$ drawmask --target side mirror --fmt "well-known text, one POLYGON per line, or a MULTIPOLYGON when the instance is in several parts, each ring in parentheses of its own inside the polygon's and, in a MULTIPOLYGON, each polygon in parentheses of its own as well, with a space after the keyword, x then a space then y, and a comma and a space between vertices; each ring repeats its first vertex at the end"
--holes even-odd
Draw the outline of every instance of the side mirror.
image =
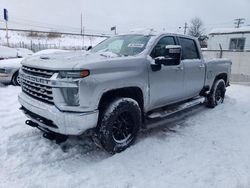
POLYGON ((87 49, 88 52, 90 50, 94 47, 91 46, 90 45, 87 49))
POLYGON ((161 51, 161 55, 154 58, 156 66, 157 65, 163 65, 167 66, 176 65, 180 64, 181 58, 181 46, 175 45, 168 45, 161 51))

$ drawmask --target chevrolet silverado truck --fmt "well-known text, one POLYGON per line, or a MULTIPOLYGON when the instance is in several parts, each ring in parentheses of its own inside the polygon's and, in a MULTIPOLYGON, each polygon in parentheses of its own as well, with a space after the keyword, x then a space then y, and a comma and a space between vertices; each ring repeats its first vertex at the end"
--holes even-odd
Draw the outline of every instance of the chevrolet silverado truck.
POLYGON ((70 52, 35 56, 25 59, 19 72, 22 90, 19 96, 21 108, 28 118, 26 124, 38 128, 44 132, 44 137, 62 142, 70 135, 80 135, 87 132, 91 133, 96 141, 109 153, 116 153, 124 150, 134 143, 140 129, 145 128, 148 121, 163 118, 175 111, 182 105, 203 97, 207 106, 213 108, 223 102, 226 90, 229 85, 231 70, 231 61, 226 59, 215 59, 208 61, 204 61, 199 43, 196 39, 185 35, 173 34, 130 33, 111 37, 102 42, 87 52, 70 52))

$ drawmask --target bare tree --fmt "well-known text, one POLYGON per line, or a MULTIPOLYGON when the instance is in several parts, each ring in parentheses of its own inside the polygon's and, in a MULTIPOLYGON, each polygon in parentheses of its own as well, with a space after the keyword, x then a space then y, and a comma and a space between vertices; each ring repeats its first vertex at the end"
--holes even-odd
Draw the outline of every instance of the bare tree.
POLYGON ((192 19, 188 30, 188 35, 199 38, 200 37, 204 35, 204 30, 203 23, 201 19, 197 17, 196 17, 192 19))

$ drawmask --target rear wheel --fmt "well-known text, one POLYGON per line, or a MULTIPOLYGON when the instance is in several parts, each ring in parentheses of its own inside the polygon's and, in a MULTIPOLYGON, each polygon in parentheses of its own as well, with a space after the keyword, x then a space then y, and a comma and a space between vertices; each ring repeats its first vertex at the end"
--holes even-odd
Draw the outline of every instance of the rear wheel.
POLYGON ((226 90, 225 81, 222 79, 218 79, 220 80, 216 80, 207 98, 207 107, 213 108, 218 105, 222 103, 223 103, 225 95, 226 90))
POLYGON ((98 133, 99 140, 104 149, 108 152, 112 154, 123 151, 132 144, 133 144, 137 136, 139 129, 141 125, 141 112, 140 108, 138 104, 135 100, 128 98, 118 98, 109 104, 101 116, 98 127, 99 128, 98 133))
POLYGON ((20 86, 20 80, 19 79, 18 72, 17 72, 13 75, 12 79, 11 84, 12 82, 12 85, 16 86, 20 86))

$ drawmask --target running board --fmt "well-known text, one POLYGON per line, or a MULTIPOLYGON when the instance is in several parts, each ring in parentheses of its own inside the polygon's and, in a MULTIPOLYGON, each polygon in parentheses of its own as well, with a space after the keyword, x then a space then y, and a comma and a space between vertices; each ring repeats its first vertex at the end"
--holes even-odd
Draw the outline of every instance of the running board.
POLYGON ((154 112, 149 115, 148 116, 149 119, 161 118, 165 118, 166 117, 174 114, 181 111, 185 110, 189 108, 191 108, 197 105, 201 104, 205 102, 205 97, 201 97, 197 98, 192 100, 193 101, 188 101, 188 102, 173 106, 163 110, 156 112, 154 112))

